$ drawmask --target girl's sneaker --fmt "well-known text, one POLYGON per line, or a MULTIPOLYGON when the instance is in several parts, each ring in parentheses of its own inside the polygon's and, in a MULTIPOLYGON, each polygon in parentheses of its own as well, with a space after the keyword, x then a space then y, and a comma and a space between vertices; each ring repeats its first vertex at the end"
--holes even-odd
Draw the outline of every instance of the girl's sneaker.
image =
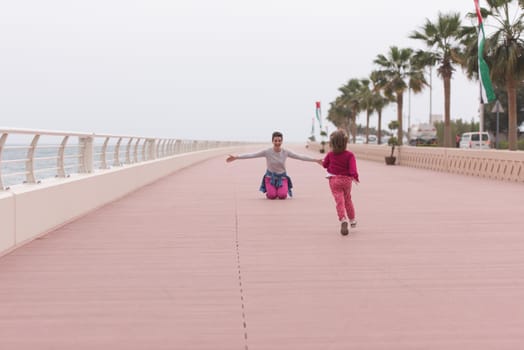
POLYGON ((355 228, 357 226, 357 222, 354 218, 353 220, 350 220, 350 224, 351 228, 355 228))
POLYGON ((345 220, 341 222, 341 226, 340 233, 343 235, 348 235, 349 232, 348 227, 348 222, 345 220))

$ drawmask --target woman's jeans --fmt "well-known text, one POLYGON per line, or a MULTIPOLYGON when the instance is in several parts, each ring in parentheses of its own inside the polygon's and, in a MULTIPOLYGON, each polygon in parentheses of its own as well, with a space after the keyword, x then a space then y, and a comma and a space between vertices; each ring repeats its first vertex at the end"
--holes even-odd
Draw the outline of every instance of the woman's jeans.
POLYGON ((265 181, 266 191, 266 195, 268 199, 276 199, 277 197, 280 199, 286 199, 288 194, 288 181, 286 177, 282 178, 282 182, 280 187, 278 187, 278 188, 271 184, 271 178, 270 176, 266 176, 264 180, 265 181))

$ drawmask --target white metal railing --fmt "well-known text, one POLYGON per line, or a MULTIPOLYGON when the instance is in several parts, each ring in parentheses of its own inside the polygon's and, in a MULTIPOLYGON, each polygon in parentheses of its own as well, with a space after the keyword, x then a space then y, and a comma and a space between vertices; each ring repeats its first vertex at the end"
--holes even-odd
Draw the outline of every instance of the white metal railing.
POLYGON ((8 189, 12 185, 24 183, 33 184, 38 183, 43 179, 52 177, 63 178, 67 177, 72 173, 92 173, 96 171, 172 156, 177 154, 222 147, 228 147, 243 144, 243 142, 219 141, 206 141, 156 138, 132 136, 59 131, 4 128, 0 128, 0 190, 8 189))

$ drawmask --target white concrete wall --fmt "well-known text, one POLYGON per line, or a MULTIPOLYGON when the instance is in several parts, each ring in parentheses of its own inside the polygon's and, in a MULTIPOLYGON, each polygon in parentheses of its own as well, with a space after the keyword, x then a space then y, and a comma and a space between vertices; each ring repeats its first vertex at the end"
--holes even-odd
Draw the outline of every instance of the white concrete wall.
POLYGON ((223 148, 180 154, 170 157, 97 172, 93 174, 84 174, 65 179, 49 179, 40 184, 14 186, 8 191, 0 193, 0 256, 13 249, 60 225, 86 214, 90 211, 117 199, 141 187, 183 168, 215 156, 241 152, 243 147, 223 148))
MULTIPOLYGON (((397 159, 397 165, 412 167, 444 172, 508 181, 524 183, 524 151, 495 150, 491 149, 485 150, 451 148, 431 147, 415 147, 405 145, 401 147, 395 147, 395 155, 397 159)), ((348 149, 355 153, 357 159, 384 162, 384 157, 390 155, 392 147, 385 145, 348 144, 348 149)), ((313 150, 319 150, 321 146, 317 143, 310 143, 309 148, 313 150)))
POLYGON ((14 195, 10 193, 6 192, 0 192, 0 256, 2 252, 7 250, 14 246, 15 242, 15 212, 14 195))

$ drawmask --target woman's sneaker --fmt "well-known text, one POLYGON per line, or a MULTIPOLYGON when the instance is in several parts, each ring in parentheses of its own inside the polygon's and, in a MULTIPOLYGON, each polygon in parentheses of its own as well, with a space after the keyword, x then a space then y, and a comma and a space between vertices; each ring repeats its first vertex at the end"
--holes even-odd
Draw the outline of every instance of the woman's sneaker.
POLYGON ((348 235, 349 231, 348 228, 348 223, 347 221, 343 221, 341 222, 341 226, 340 233, 343 235, 348 235))
POLYGON ((350 224, 351 228, 355 228, 357 225, 357 221, 353 219, 354 220, 350 220, 350 224))

